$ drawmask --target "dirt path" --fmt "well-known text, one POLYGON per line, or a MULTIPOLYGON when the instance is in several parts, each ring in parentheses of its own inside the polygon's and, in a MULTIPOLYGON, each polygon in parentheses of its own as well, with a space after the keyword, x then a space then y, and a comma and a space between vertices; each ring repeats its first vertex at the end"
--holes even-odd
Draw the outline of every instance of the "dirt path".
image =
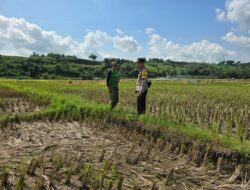
MULTIPOLYGON (((116 167, 118 171, 123 173, 125 178, 123 185, 123 189, 133 189, 137 185, 139 189, 176 189, 174 190, 199 189, 207 190, 214 189, 219 189, 223 190, 230 189, 250 189, 250 185, 243 184, 241 179, 235 180, 232 174, 218 172, 213 166, 209 165, 198 167, 184 155, 176 155, 171 152, 169 145, 161 147, 161 142, 153 143, 149 137, 144 137, 131 133, 127 133, 124 129, 113 126, 102 128, 101 124, 92 122, 83 123, 75 122, 38 122, 28 123, 24 122, 19 125, 15 123, 13 127, 0 131, 0 166, 9 165, 13 168, 17 168, 18 165, 25 165, 33 157, 39 155, 43 155, 44 171, 37 170, 35 177, 31 177, 27 177, 25 182, 27 189, 31 189, 35 184, 35 178, 40 172, 48 180, 53 168, 53 158, 61 154, 64 159, 63 163, 69 167, 74 166, 81 161, 89 164, 93 164, 95 168, 101 168, 104 160, 116 167)), ((72 175, 70 184, 65 185, 65 172, 62 167, 60 171, 56 170, 56 176, 49 182, 59 189, 79 189, 81 185, 76 173, 72 175)), ((9 183, 16 183, 13 179, 9 183)), ((116 185, 114 185, 112 189, 116 189, 116 185)))

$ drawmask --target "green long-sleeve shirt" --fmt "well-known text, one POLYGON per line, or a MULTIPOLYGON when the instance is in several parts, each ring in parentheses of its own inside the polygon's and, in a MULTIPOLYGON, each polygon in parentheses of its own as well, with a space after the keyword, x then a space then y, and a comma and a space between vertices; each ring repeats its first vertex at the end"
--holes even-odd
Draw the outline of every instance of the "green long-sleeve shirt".
POLYGON ((107 78, 107 86, 113 88, 118 88, 119 77, 118 72, 119 71, 113 70, 109 70, 107 78))

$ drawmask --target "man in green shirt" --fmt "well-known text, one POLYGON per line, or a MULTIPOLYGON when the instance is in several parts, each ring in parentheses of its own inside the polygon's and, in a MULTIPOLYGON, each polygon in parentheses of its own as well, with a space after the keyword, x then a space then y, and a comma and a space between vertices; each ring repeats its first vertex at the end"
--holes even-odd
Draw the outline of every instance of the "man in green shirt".
POLYGON ((108 73, 106 81, 107 86, 109 91, 111 103, 111 109, 115 108, 119 100, 118 95, 118 89, 119 77, 117 69, 117 62, 112 62, 112 69, 109 70, 108 73))

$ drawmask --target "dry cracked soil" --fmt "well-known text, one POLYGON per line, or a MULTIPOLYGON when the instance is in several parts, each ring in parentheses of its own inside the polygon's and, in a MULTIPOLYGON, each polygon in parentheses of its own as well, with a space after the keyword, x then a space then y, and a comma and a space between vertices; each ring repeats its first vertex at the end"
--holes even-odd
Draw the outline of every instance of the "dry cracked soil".
MULTIPOLYGON (((168 189, 178 190, 195 189, 211 190, 214 189, 226 190, 241 189, 250 189, 249 181, 243 179, 239 179, 235 174, 218 171, 213 165, 207 164, 198 166, 193 162, 184 154, 174 154, 170 149, 170 145, 159 146, 160 143, 155 143, 149 137, 130 132, 120 126, 110 125, 103 126, 99 122, 89 121, 78 122, 70 121, 60 121, 56 122, 44 121, 37 121, 35 122, 22 122, 1 130, 0 135, 0 167, 8 166, 10 171, 9 185, 6 189, 15 187, 18 170, 21 166, 28 167, 29 163, 32 158, 41 158, 41 166, 36 170, 34 175, 27 175, 25 178, 25 189, 33 189, 37 182, 37 178, 43 177, 44 189, 80 189, 82 185, 77 168, 81 162, 86 165, 93 165, 93 173, 97 173, 103 166, 104 161, 110 166, 104 180, 104 184, 102 189, 107 189, 109 178, 111 178, 111 168, 117 168, 114 170, 124 175, 123 189, 141 189, 145 190, 168 189), (69 183, 65 183, 68 168, 73 168, 69 183), (60 158, 63 164, 60 166, 60 158)), ((117 189, 117 181, 116 179, 112 189, 117 189)), ((96 177, 92 176, 93 180, 96 177)))

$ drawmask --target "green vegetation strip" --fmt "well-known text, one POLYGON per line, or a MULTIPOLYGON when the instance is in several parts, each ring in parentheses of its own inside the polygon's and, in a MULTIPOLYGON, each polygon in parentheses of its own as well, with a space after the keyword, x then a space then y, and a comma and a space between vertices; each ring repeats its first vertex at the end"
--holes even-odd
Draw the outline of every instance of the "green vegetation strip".
MULTIPOLYGON (((20 114, 13 116, 7 118, 11 121, 20 120, 29 120, 43 118, 45 117, 53 119, 58 118, 65 118, 78 120, 85 117, 100 118, 121 119, 127 122, 138 122, 144 125, 150 126, 156 129, 162 130, 162 129, 170 131, 180 135, 184 135, 192 139, 197 140, 202 142, 206 142, 222 146, 230 150, 235 151, 241 154, 245 157, 250 157, 250 141, 245 141, 241 142, 240 139, 235 138, 230 136, 219 134, 210 130, 196 127, 193 125, 182 124, 168 120, 167 118, 163 118, 159 116, 154 116, 147 114, 143 116, 137 116, 134 112, 121 109, 110 111, 109 105, 94 103, 96 102, 91 102, 80 99, 80 97, 73 95, 63 96, 57 93, 53 92, 26 87, 21 87, 14 84, 4 83, 3 86, 6 86, 20 93, 27 94, 32 97, 36 97, 38 99, 43 99, 47 101, 50 101, 50 105, 46 108, 38 112, 31 113, 25 114, 20 114)), ((5 118, 0 118, 0 123, 4 121, 5 118)))
POLYGON ((153 125, 163 129, 167 128, 174 132, 185 135, 191 138, 192 139, 198 140, 204 142, 212 142, 214 143, 238 152, 242 154, 244 154, 244 156, 250 156, 250 142, 248 141, 241 142, 237 139, 229 136, 223 135, 221 135, 217 133, 207 129, 197 127, 193 125, 188 125, 182 124, 176 123, 178 122, 169 121, 164 118, 157 117, 153 117, 149 115, 146 115, 139 118, 139 121, 153 125))
MULTIPOLYGON (((102 61, 92 61, 78 58, 74 56, 50 53, 46 55, 40 55, 35 53, 29 57, 8 56, 0 55, 0 78, 17 78, 22 79, 26 78, 41 79, 47 79, 74 78, 83 79, 104 78, 104 74, 111 66, 112 58, 106 58, 102 61)), ((216 64, 210 64, 193 62, 178 62, 169 60, 155 59, 156 58, 147 60, 146 65, 152 78, 163 77, 183 77, 210 78, 225 78, 250 79, 250 63, 242 63, 231 61, 227 61, 216 64)), ((134 62, 130 60, 120 59, 116 59, 119 69, 120 76, 132 78, 136 76, 137 69, 134 62)))

